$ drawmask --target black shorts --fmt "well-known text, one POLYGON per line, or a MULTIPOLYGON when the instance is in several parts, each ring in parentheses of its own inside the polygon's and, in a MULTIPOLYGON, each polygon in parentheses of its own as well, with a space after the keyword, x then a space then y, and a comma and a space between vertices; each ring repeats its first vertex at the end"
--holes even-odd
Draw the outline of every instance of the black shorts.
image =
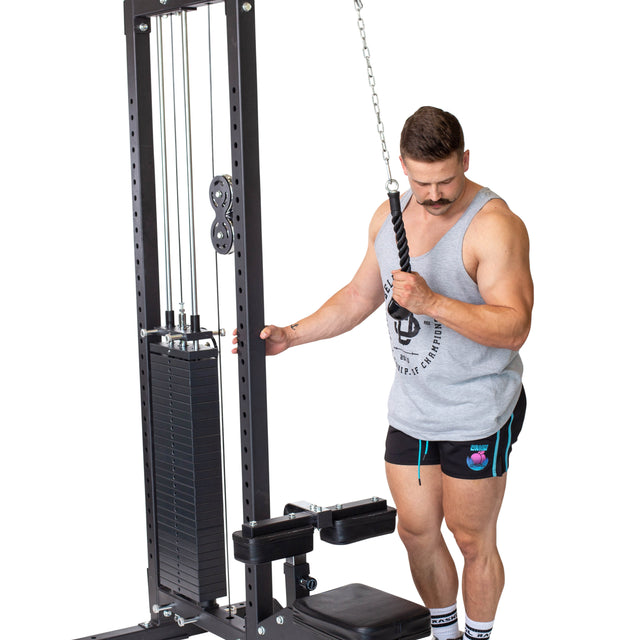
POLYGON ((497 433, 482 439, 461 442, 451 441, 427 441, 414 438, 390 426, 386 441, 385 461, 392 464, 403 465, 440 465, 444 474, 458 479, 477 479, 502 476, 508 469, 511 450, 521 431, 526 411, 526 397, 524 387, 511 417, 497 433))

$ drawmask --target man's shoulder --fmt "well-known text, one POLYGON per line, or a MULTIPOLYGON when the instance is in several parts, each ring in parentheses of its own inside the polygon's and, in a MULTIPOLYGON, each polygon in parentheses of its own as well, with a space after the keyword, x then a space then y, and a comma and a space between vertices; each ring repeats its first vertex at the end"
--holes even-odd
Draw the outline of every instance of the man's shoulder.
POLYGON ((382 226, 390 214, 390 202, 387 200, 382 202, 373 215, 369 227, 369 237, 371 241, 375 241, 375 239, 379 233, 382 226))
POLYGON ((489 199, 476 215, 470 226, 470 231, 476 232, 484 234, 489 233, 521 233, 526 230, 524 223, 509 207, 505 201, 499 197, 489 199))
POLYGON ((499 198, 493 198, 486 203, 471 222, 465 240, 465 245, 479 258, 490 254, 499 248, 500 252, 509 248, 519 247, 527 252, 529 242, 527 229, 523 221, 509 207, 505 201, 499 198))

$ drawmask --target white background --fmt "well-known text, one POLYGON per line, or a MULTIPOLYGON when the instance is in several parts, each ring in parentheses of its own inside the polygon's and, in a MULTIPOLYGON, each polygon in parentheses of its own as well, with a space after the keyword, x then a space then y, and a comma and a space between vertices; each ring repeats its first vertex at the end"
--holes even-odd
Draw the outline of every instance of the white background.
MULTIPOLYGON (((406 117, 424 103, 455 112, 464 127, 471 156, 470 178, 499 192, 529 227, 536 302, 532 334, 522 351, 530 410, 514 455, 499 534, 508 579, 493 637, 497 640, 582 637, 638 637, 632 629, 637 600, 638 417, 637 256, 639 206, 635 186, 639 129, 637 10, 628 1, 546 0, 527 4, 501 1, 368 0, 363 11, 396 178, 402 175, 396 159, 399 132, 406 117)), ((37 1, 4 7, 2 25, 2 228, 1 237, 3 327, 1 593, 3 637, 62 640, 134 625, 148 618, 131 211, 125 42, 120 1, 61 4, 37 1)), ((364 253, 368 220, 384 196, 384 173, 352 2, 346 0, 262 0, 257 11, 266 311, 267 321, 286 325, 309 313, 351 278, 364 253)), ((388 494, 383 467, 386 396, 393 372, 381 310, 348 336, 295 350, 268 362, 272 512, 294 499, 329 504, 388 494)), ((417 600, 400 540, 389 536, 340 549, 317 542, 309 561, 322 590, 352 582, 362 582, 417 600)), ((241 525, 234 362, 229 338, 223 339, 231 530, 241 525)), ((207 200, 207 168, 196 188, 203 324, 213 326, 212 251, 207 240, 212 213, 207 200)), ((232 601, 244 599, 241 567, 233 564, 232 601)), ((223 309, 223 327, 234 328, 233 301, 223 309)), ((276 595, 282 598, 283 575, 275 565, 276 595)), ((225 80, 216 93, 226 103, 225 80)))

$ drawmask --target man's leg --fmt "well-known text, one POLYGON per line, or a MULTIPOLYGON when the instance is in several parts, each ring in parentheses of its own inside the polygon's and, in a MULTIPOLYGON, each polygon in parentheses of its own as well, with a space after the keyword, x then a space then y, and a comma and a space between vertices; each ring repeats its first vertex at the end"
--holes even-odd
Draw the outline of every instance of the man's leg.
POLYGON ((398 532, 407 550, 412 575, 417 589, 426 606, 430 608, 444 608, 456 603, 458 588, 458 579, 455 565, 445 543, 441 530, 444 515, 443 506, 443 476, 439 465, 426 465, 421 467, 421 485, 418 484, 418 468, 414 465, 399 465, 386 463, 387 478, 392 496, 398 513, 398 532))
POLYGON ((494 620, 500 596, 504 586, 504 568, 497 549, 496 534, 497 522, 506 486, 506 473, 500 477, 472 480, 461 480, 444 475, 442 480, 444 517, 447 525, 453 534, 464 558, 464 569, 462 579, 462 593, 467 617, 475 621, 489 622, 494 620))

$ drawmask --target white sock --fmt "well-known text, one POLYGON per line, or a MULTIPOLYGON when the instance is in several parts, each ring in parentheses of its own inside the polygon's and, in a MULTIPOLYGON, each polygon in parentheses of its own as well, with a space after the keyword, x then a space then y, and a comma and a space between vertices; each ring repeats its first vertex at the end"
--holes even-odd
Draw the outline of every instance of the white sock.
POLYGON ((466 617, 465 633, 463 637, 466 640, 489 640, 493 627, 493 621, 489 622, 477 622, 466 617))
POLYGON ((431 618, 432 632, 437 640, 452 640, 460 638, 460 632, 458 626, 457 606, 455 602, 453 605, 443 608, 430 608, 431 618))

